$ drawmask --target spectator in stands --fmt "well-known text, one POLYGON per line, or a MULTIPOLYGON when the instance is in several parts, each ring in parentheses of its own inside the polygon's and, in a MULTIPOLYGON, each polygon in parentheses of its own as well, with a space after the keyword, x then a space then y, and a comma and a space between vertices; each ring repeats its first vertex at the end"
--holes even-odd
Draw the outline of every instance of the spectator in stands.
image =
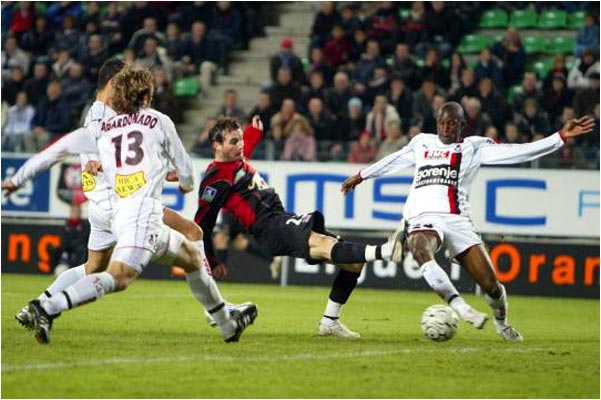
POLYGON ((446 98, 444 91, 440 88, 430 79, 427 79, 423 81, 421 89, 414 94, 412 114, 413 112, 413 119, 423 123, 426 119, 432 115, 432 108, 431 104, 435 95, 439 95, 446 98))
POLYGON ((489 116, 492 123, 497 129, 501 129, 508 117, 507 105, 504 97, 498 93, 498 92, 495 88, 491 79, 485 77, 480 80, 478 87, 479 91, 476 97, 481 102, 481 110, 489 116))
POLYGON ((478 60, 474 68, 475 78, 478 83, 483 78, 491 79, 495 87, 499 91, 504 91, 505 85, 503 78, 503 72, 496 59, 492 57, 492 52, 487 48, 481 49, 478 60))
POLYGON ((411 49, 415 49, 418 44, 421 43, 425 35, 424 29, 425 19, 425 7, 423 1, 413 1, 411 7, 409 16, 401 24, 401 31, 403 35, 404 41, 411 49))
POLYGON ((431 48, 426 51, 425 62, 424 66, 418 69, 418 80, 422 81, 427 78, 433 80, 437 85, 446 90, 450 87, 450 81, 449 70, 443 66, 437 48, 431 48))
POLYGON ((451 62, 449 70, 449 78, 450 82, 449 91, 453 89, 457 90, 461 84, 461 76, 463 69, 468 68, 462 55, 456 52, 451 55, 451 62))
POLYGON ((298 119, 290 122, 290 132, 287 138, 286 137, 282 158, 282 160, 295 161, 317 161, 317 156, 316 141, 314 136, 314 132, 311 126, 303 119, 298 119))
POLYGON ((295 111, 295 102, 291 99, 286 99, 281 103, 280 111, 273 116, 270 123, 271 127, 271 137, 276 145, 277 147, 277 142, 281 142, 289 136, 292 126, 291 122, 301 119, 306 120, 303 116, 295 111))
POLYGON ((387 69, 385 65, 377 66, 374 70, 372 79, 370 79, 368 83, 363 97, 368 104, 373 104, 375 96, 388 93, 389 85, 388 74, 387 69))
POLYGON ((24 73, 20 65, 14 60, 11 63, 10 72, 10 76, 7 80, 3 82, 1 93, 2 93, 2 100, 6 102, 10 105, 15 104, 16 98, 18 93, 24 89, 25 83, 24 73))
POLYGON ((541 100, 542 93, 539 87, 540 86, 535 73, 533 72, 526 72, 523 77, 522 86, 522 92, 515 95, 513 102, 514 112, 518 113, 523 111, 525 102, 527 99, 531 99, 536 100, 537 104, 540 104, 541 100))
POLYGON ((591 114, 594 110, 595 105, 599 103, 599 71, 590 73, 588 80, 590 82, 588 87, 576 90, 574 97, 573 104, 577 116, 578 115, 591 114))
POLYGON ((172 69, 171 63, 167 56, 164 53, 164 49, 159 49, 159 43, 156 38, 152 36, 148 36, 145 40, 142 52, 139 53, 136 59, 136 64, 143 68, 147 68, 151 70, 156 67, 163 67, 170 81, 172 78, 172 69))
POLYGON ((175 59, 181 62, 181 67, 185 76, 194 75, 200 75, 202 84, 205 88, 209 87, 214 73, 216 69, 216 65, 213 61, 214 57, 211 51, 209 40, 206 35, 206 25, 200 21, 196 21, 192 23, 189 37, 183 43, 175 59))
POLYGON ((136 1, 130 6, 125 8, 122 17, 121 15, 120 27, 121 33, 125 41, 126 46, 137 30, 142 29, 146 18, 155 18, 155 22, 157 15, 156 8, 150 7, 147 1, 136 1))
POLYGON ((553 65, 551 69, 545 77, 539 77, 544 80, 543 88, 547 89, 551 86, 553 78, 556 74, 560 74, 567 78, 569 74, 569 70, 566 67, 566 60, 564 54, 557 54, 554 58, 553 65))
POLYGON ((65 50, 59 52, 57 60, 52 64, 52 73, 55 79, 60 80, 67 76, 70 67, 74 62, 69 52, 65 50))
POLYGON ((344 115, 346 115, 347 107, 349 101, 353 96, 353 92, 350 86, 349 78, 346 72, 339 71, 334 77, 334 86, 325 90, 325 100, 326 108, 333 114, 336 119, 340 119, 344 115))
POLYGON ((232 48, 242 40, 242 17, 238 9, 232 6, 231 2, 227 1, 218 1, 212 11, 209 34, 210 38, 216 42, 218 50, 218 63, 220 68, 222 68, 224 73, 228 73, 227 55, 232 48))
POLYGON ((396 122, 391 122, 388 127, 388 131, 389 133, 386 139, 380 143, 376 159, 380 159, 399 150, 408 143, 408 137, 402 134, 400 123, 396 122))
POLYGON ((206 26, 210 25, 212 10, 212 2, 200 1, 196 1, 192 2, 182 2, 183 6, 180 6, 181 22, 180 27, 181 25, 182 30, 189 30, 194 22, 200 21, 206 26))
POLYGON ((373 39, 368 39, 366 47, 366 51, 356 65, 354 72, 354 78, 359 84, 367 85, 369 79, 373 76, 373 72, 376 66, 381 66, 385 65, 385 60, 381 57, 380 50, 380 46, 377 40, 373 39))
POLYGON ((568 106, 563 108, 561 113, 559 117, 558 117, 553 121, 552 122, 552 130, 557 131, 563 127, 567 121, 574 118, 575 116, 574 108, 570 106, 568 106))
POLYGON ((108 58, 108 54, 103 45, 101 35, 97 34, 89 36, 86 52, 82 59, 82 63, 85 67, 87 80, 93 83, 97 82, 99 70, 103 63, 108 58))
POLYGON ((62 91, 62 96, 66 102, 71 106, 71 115, 74 121, 80 114, 83 108, 87 101, 88 101, 92 91, 92 86, 83 74, 83 68, 81 64, 75 62, 71 64, 67 77, 61 81, 62 91))
POLYGON ((127 47, 133 49, 135 53, 141 53, 146 43, 146 39, 150 37, 155 38, 158 44, 162 44, 165 38, 163 33, 159 32, 157 28, 157 20, 153 17, 149 17, 144 19, 142 28, 136 31, 131 38, 127 47))
POLYGON ((165 71, 162 67, 156 67, 152 70, 155 82, 153 100, 153 107, 159 111, 167 115, 176 123, 183 122, 183 114, 181 108, 178 103, 178 99, 175 97, 172 83, 167 79, 167 75, 165 71))
POLYGON ((354 66, 361 58, 362 54, 366 52, 367 40, 368 38, 365 29, 360 25, 353 34, 351 42, 351 46, 348 57, 349 59, 349 66, 354 66))
POLYGON ((107 11, 101 22, 101 30, 104 35, 106 35, 108 43, 107 49, 109 54, 114 54, 123 50, 126 45, 125 40, 121 31, 121 22, 123 17, 117 2, 112 1, 107 4, 107 11))
POLYGON ((347 63, 351 44, 346 37, 344 30, 341 24, 335 24, 332 29, 331 38, 326 43, 324 47, 323 53, 325 61, 333 68, 337 68, 347 63))
POLYGON ((411 89, 411 90, 415 90, 419 88, 419 83, 416 78, 417 70, 417 66, 410 53, 409 45, 405 43, 398 43, 395 48, 393 63, 392 67, 395 73, 398 74, 411 89))
POLYGON ((289 38, 283 38, 280 44, 280 50, 270 60, 270 74, 272 82, 276 82, 278 70, 283 66, 289 68, 292 74, 292 81, 299 85, 303 85, 305 82, 304 68, 301 60, 299 56, 295 54, 293 49, 294 45, 293 40, 289 38))
POLYGON ((261 92, 258 97, 257 101, 255 105, 247 115, 247 120, 252 120, 253 115, 259 115, 264 127, 264 137, 269 137, 270 133, 271 125, 271 119, 276 113, 271 101, 269 93, 265 92, 261 92))
POLYGON ((398 9, 392 1, 383 1, 378 3, 375 12, 366 19, 366 24, 367 34, 369 38, 377 39, 381 45, 384 53, 391 53, 394 48, 394 44, 399 41, 400 27, 400 22, 398 14, 398 9))
POLYGON ((316 71, 311 75, 309 83, 310 85, 307 89, 306 87, 302 88, 300 110, 305 113, 307 112, 310 99, 314 98, 325 99, 325 84, 324 80, 323 75, 320 71, 316 71))
POLYGON ((551 121, 555 120, 561 113, 564 108, 572 104, 573 94, 571 90, 566 85, 566 77, 559 73, 553 77, 551 86, 545 89, 542 99, 542 107, 548 114, 551 121))
POLYGON ((73 15, 65 15, 62 24, 62 30, 57 33, 54 43, 58 51, 67 51, 71 57, 75 57, 77 55, 82 35, 81 31, 77 28, 77 21, 73 15))
POLYGON ((224 91, 223 96, 223 103, 218 112, 216 116, 218 119, 226 117, 233 118, 237 119, 242 124, 245 120, 246 113, 238 106, 238 94, 236 90, 231 88, 224 91))
POLYGON ((84 24, 92 22, 99 26, 101 21, 101 10, 100 5, 98 1, 88 1, 87 4, 87 8, 85 11, 85 16, 83 19, 84 24))
POLYGON ((431 113, 427 115, 423 121, 421 121, 421 126, 424 132, 433 133, 437 132, 437 121, 438 111, 445 102, 445 97, 437 93, 433 98, 430 105, 431 113))
POLYGON ((34 5, 35 3, 23 1, 19 1, 17 4, 17 10, 13 13, 12 21, 9 27, 9 34, 14 35, 19 40, 25 32, 30 30, 33 26, 34 18, 34 5))
MULTIPOLYGON (((85 26, 85 31, 80 37, 80 41, 76 53, 74 57, 75 59, 80 61, 87 55, 88 51, 89 39, 94 35, 100 35, 101 33, 98 24, 94 21, 88 21, 85 26)), ((101 44, 102 46, 102 39, 101 44)))
POLYGON ((544 167, 567 169, 582 169, 586 168, 586 157, 581 147, 577 146, 575 138, 567 138, 564 145, 557 151, 540 160, 541 167, 546 168, 544 167))
POLYGON ((306 116, 314 132, 316 140, 321 141, 327 141, 332 142, 340 139, 337 137, 338 130, 334 129, 334 120, 329 112, 324 108, 322 99, 316 97, 310 99, 308 103, 308 112, 306 116))
POLYGON ((284 99, 292 99, 296 105, 300 100, 301 94, 300 87, 292 81, 292 74, 290 69, 286 67, 281 67, 279 68, 275 84, 270 89, 270 95, 276 108, 280 108, 284 99))
POLYGON ((64 19, 68 16, 73 18, 73 22, 81 20, 83 14, 82 5, 80 2, 61 1, 62 2, 56 2, 48 7, 45 13, 46 18, 51 22, 51 26, 59 27, 64 26, 64 19))
POLYGON ((399 75, 393 74, 390 84, 390 90, 388 93, 388 103, 394 106, 402 121, 402 131, 405 132, 409 127, 412 116, 413 94, 410 89, 406 87, 405 82, 399 75))
POLYGON ((340 13, 341 17, 340 24, 342 27, 349 44, 352 39, 356 30, 362 26, 361 20, 357 17, 354 6, 350 3, 346 3, 342 8, 340 13))
POLYGON ((371 134, 367 131, 364 131, 359 135, 359 139, 351 144, 349 153, 347 161, 351 163, 361 163, 366 164, 371 162, 375 160, 377 155, 378 149, 372 142, 371 134))
POLYGON ((23 49, 32 53, 33 56, 42 56, 47 54, 48 50, 52 47, 54 40, 54 36, 50 29, 48 29, 47 20, 42 16, 38 16, 35 20, 35 29, 27 31, 22 35, 20 43, 23 49))
POLYGON ((496 142, 500 142, 499 134, 497 129, 495 126, 491 125, 485 130, 484 135, 484 137, 491 139, 496 142))
POLYGON ((502 138, 503 143, 516 144, 522 143, 518 129, 517 125, 513 122, 509 122, 505 124, 504 135, 503 140, 502 138))
POLYGON ((179 51, 183 43, 183 40, 179 26, 175 23, 168 23, 165 34, 164 45, 167 55, 171 60, 175 60, 179 54, 179 51))
POLYGON ((342 142, 348 142, 358 140, 359 135, 364 129, 366 125, 366 120, 362 102, 359 97, 353 97, 349 99, 347 107, 348 111, 337 118, 336 125, 339 129, 339 136, 342 142))
POLYGON ((41 98, 45 96, 49 81, 48 66, 43 62, 37 62, 34 66, 33 77, 29 79, 25 82, 24 89, 27 95, 27 98, 30 104, 31 104, 35 107, 41 98))
POLYGON ((531 141, 534 134, 539 133, 549 132, 550 126, 548 115, 540 107, 539 103, 535 99, 531 98, 524 101, 524 107, 520 114, 517 114, 516 121, 518 124, 518 128, 523 136, 522 141, 526 142, 531 141))
POLYGON ((50 141, 65 133, 68 133, 71 128, 72 123, 69 105, 62 96, 62 91, 61 84, 57 81, 53 81, 48 84, 47 94, 38 104, 36 108, 35 115, 32 125, 34 126, 32 134, 26 138, 26 148, 28 152, 36 152, 50 141))
POLYGON ((25 150, 24 139, 31 131, 31 124, 35 114, 35 110, 28 102, 26 93, 22 91, 17 93, 16 100, 16 104, 10 107, 6 119, 6 124, 2 131, 2 151, 17 152, 22 152, 25 150))
MULTIPOLYGON (((591 13, 587 13, 584 22, 584 26, 580 29, 576 38, 576 42, 574 52, 574 58, 580 58, 586 49, 593 49, 597 58, 599 57, 600 37, 600 28, 596 20, 595 15, 591 13)), ((598 9, 597 11, 597 18, 598 16, 598 9)))
POLYGON ((385 94, 376 95, 372 110, 367 115, 365 130, 369 132, 374 137, 377 142, 383 141, 388 135, 388 131, 387 130, 390 123, 395 122, 400 124, 401 122, 400 118, 394 106, 389 104, 385 94))
POLYGON ((211 144, 209 141, 209 134, 210 130, 214 127, 217 122, 217 118, 207 118, 205 122, 204 126, 202 130, 198 135, 192 148, 190 152, 200 157, 210 158, 213 157, 213 152, 211 144))
POLYGON ((419 125, 411 125, 408 132, 408 139, 409 141, 422 132, 421 126, 419 125))
POLYGON ((585 49, 583 52, 579 60, 578 59, 570 71, 568 77, 568 87, 571 89, 583 89, 590 86, 589 80, 589 76, 594 73, 599 74, 599 63, 593 49, 585 49))
POLYGON ((10 36, 6 38, 1 56, 2 68, 2 79, 3 81, 10 76, 10 66, 19 66, 24 73, 28 73, 29 69, 30 58, 23 50, 18 47, 16 37, 10 36))
POLYGON ((478 85, 476 84, 476 80, 475 75, 473 70, 468 68, 464 68, 461 72, 461 83, 458 89, 454 90, 453 89, 449 90, 449 94, 452 100, 459 102, 465 97, 474 97, 478 96, 478 85))
POLYGON ((321 48, 316 47, 311 49, 310 58, 310 64, 309 69, 307 73, 307 79, 309 79, 314 72, 318 71, 322 73, 327 86, 330 86, 335 72, 335 69, 329 65, 326 61, 323 56, 323 52, 321 48))
POLYGON ((508 28, 506 35, 500 42, 495 43, 492 49, 492 53, 501 60, 503 67, 502 67, 504 82, 509 87, 518 83, 522 77, 526 66, 526 54, 518 32, 515 28, 508 28))
POLYGON ((487 114, 481 111, 481 105, 479 100, 473 96, 462 100, 462 104, 464 107, 466 112, 465 119, 465 124, 463 128, 463 137, 475 136, 482 136, 487 128, 492 124, 487 114))
POLYGON ((311 41, 310 48, 319 47, 323 47, 328 39, 334 25, 340 22, 341 19, 339 14, 336 10, 335 2, 330 1, 325 1, 321 3, 321 9, 315 16, 311 29, 310 38, 311 36, 311 41))
POLYGON ((425 55, 427 47, 436 46, 444 58, 448 57, 451 53, 452 49, 458 45, 462 31, 461 20, 458 16, 454 14, 452 10, 445 6, 445 2, 441 1, 431 1, 432 9, 426 12, 424 20, 424 35, 421 42, 416 47, 415 52, 419 55, 425 55))

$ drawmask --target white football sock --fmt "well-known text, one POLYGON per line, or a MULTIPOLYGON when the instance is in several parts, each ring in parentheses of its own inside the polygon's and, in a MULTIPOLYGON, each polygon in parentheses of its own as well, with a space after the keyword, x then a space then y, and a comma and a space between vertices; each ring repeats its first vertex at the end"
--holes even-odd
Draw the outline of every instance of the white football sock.
POLYGON ((76 267, 68 269, 59 275, 53 282, 38 298, 39 302, 44 302, 50 297, 64 290, 85 276, 86 276, 85 263, 76 267))
POLYGON ((455 311, 462 317, 471 309, 471 306, 467 303, 465 301, 461 296, 456 296, 458 297, 454 297, 449 303, 449 306, 455 311))
POLYGON ((202 240, 198 240, 196 241, 192 241, 191 244, 198 250, 201 255, 203 265, 202 265, 207 271, 210 277, 211 275, 212 277, 212 271, 205 252, 204 247, 204 241, 202 240))
POLYGON ((82 278, 64 290, 56 294, 43 303, 42 306, 49 315, 54 315, 82 304, 91 302, 113 291, 115 284, 113 276, 106 272, 89 274, 82 278))
POLYGON ((324 313, 324 317, 322 318, 322 322, 328 324, 334 323, 335 320, 339 319, 343 306, 343 304, 337 303, 328 298, 328 301, 324 313))
POLYGON ((447 302, 453 297, 458 297, 459 293, 451 282, 447 274, 438 264, 434 259, 425 263, 420 267, 424 278, 429 285, 441 298, 447 302))
POLYGON ((381 254, 383 259, 390 260, 390 259, 392 255, 392 247, 389 243, 385 243, 381 245, 381 254))
POLYGON ((493 311, 493 313, 495 320, 495 324, 504 326, 507 325, 507 307, 508 307, 506 291, 504 286, 500 284, 502 293, 500 298, 494 299, 487 294, 485 294, 485 299, 486 301, 493 311))

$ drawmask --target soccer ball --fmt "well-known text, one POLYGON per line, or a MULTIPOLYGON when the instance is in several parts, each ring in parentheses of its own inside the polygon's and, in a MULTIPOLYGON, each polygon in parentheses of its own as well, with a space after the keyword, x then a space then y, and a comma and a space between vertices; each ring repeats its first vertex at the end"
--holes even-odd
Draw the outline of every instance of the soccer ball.
POLYGON ((429 306, 422 315, 421 324, 422 330, 427 338, 436 341, 446 341, 452 338, 455 334, 457 332, 459 320, 457 315, 450 307, 440 304, 429 306))

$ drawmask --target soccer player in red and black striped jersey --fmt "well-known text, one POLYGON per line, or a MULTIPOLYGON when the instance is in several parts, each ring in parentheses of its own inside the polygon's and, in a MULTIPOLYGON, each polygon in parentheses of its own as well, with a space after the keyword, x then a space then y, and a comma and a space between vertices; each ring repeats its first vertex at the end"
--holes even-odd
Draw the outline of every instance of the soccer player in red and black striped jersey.
POLYGON ((500 165, 520 163, 537 159, 562 147, 567 139, 588 133, 594 129, 594 120, 588 116, 568 121, 561 130, 543 139, 531 143, 519 144, 501 144, 487 138, 474 136, 462 138, 461 131, 465 121, 463 107, 455 102, 447 102, 440 107, 437 118, 437 134, 422 133, 416 136, 403 148, 368 167, 346 180, 341 187, 344 194, 352 190, 365 179, 374 178, 415 166, 414 180, 403 213, 407 223, 408 247, 421 268, 424 277, 431 287, 453 307, 463 318, 476 316, 461 299, 448 277, 434 259, 434 255, 441 246, 445 246, 449 252, 467 271, 486 293, 486 299, 493 312, 495 328, 505 340, 519 342, 524 338, 507 320, 507 304, 505 288, 499 282, 493 266, 480 236, 476 231, 471 221, 468 195, 470 187, 481 165, 500 165))
POLYGON ((307 259, 310 263, 329 262, 341 267, 332 287, 324 316, 318 327, 318 334, 342 337, 360 337, 338 321, 342 308, 355 287, 364 262, 378 259, 389 258, 392 252, 391 244, 373 246, 346 242, 325 230, 324 216, 318 211, 299 215, 286 212, 277 193, 265 183, 257 171, 247 160, 261 138, 263 128, 260 120, 256 115, 244 133, 236 120, 229 118, 220 120, 209 133, 215 156, 214 161, 209 164, 199 189, 199 204, 195 219, 205 233, 204 238, 207 257, 212 268, 217 268, 220 264, 213 250, 211 235, 219 212, 222 208, 232 216, 253 235, 260 245, 272 256, 290 256, 307 259))

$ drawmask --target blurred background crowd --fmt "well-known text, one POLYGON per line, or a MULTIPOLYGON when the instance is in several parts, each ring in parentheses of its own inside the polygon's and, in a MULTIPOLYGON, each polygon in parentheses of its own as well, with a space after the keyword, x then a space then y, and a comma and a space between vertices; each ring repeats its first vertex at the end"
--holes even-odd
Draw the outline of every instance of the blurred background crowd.
MULTIPOLYGON (((279 51, 263 61, 271 76, 256 94, 256 106, 243 110, 236 86, 223 90, 223 104, 218 113, 206 119, 190 149, 194 155, 212 157, 208 131, 220 116, 236 117, 246 124, 253 115, 259 114, 265 127, 265 138, 252 158, 278 160, 372 162, 401 148, 419 132, 436 133, 436 111, 447 100, 459 101, 467 111, 464 135, 486 136, 504 143, 523 143, 537 140, 560 129, 566 120, 587 114, 596 118, 596 132, 564 146, 562 150, 536 163, 537 167, 570 168, 599 168, 599 2, 408 2, 322 2, 314 15, 307 52, 296 50, 293 38, 279 39, 279 51)), ((156 80, 154 107, 181 123, 187 104, 185 97, 198 94, 199 88, 213 85, 218 76, 228 76, 232 51, 248 49, 251 38, 265 36, 264 26, 273 11, 272 3, 252 2, 2 2, 2 151, 34 152, 54 138, 80 124, 94 92, 99 67, 108 57, 117 57, 152 69, 156 80)))

